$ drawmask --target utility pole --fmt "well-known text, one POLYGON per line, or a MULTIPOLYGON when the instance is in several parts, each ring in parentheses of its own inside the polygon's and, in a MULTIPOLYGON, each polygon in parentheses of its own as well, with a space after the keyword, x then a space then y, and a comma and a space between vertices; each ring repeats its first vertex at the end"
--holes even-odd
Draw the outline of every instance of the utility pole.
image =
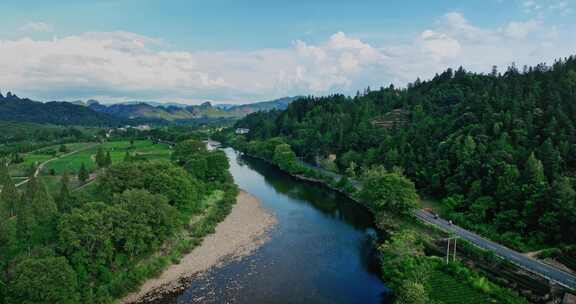
POLYGON ((453 261, 456 261, 456 249, 457 243, 457 239, 455 236, 454 241, 454 248, 453 261))
POLYGON ((446 264, 450 263, 449 262, 449 256, 450 242, 450 238, 448 238, 447 241, 446 256, 446 264))
POLYGON ((443 239, 447 241, 446 256, 446 263, 447 265, 450 261, 451 256, 452 257, 452 261, 456 261, 456 257, 457 241, 457 237, 450 237, 450 238, 443 239), (452 248, 452 252, 450 249, 451 244, 451 240, 454 240, 452 248))

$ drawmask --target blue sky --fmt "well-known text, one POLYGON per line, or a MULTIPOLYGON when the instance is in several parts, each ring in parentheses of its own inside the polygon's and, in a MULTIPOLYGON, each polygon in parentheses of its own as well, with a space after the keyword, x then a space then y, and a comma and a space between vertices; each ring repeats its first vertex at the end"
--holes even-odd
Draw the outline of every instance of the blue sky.
POLYGON ((42 100, 99 98, 106 101, 138 99, 195 103, 207 100, 219 102, 247 102, 299 94, 352 93, 367 86, 404 85, 418 77, 427 78, 448 67, 463 66, 476 72, 487 72, 494 63, 503 67, 512 62, 529 65, 572 54, 576 48, 576 0, 402 1, 367 0, 363 1, 314 0, 273 1, 251 0, 185 0, 21 1, 4 0, 0 22, 0 67, 4 72, 0 79, 0 88, 42 100))

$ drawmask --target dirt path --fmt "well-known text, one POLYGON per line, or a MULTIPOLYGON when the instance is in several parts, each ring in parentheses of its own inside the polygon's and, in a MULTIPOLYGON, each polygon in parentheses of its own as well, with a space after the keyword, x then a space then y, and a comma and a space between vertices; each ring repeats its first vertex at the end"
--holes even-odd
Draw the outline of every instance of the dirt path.
MULTIPOLYGON (((47 164, 55 160, 70 156, 71 155, 75 154, 82 151, 87 150, 96 146, 100 144, 93 144, 86 147, 67 153, 42 162, 36 169, 35 173, 34 171, 34 176, 37 177, 41 171, 45 166, 47 164)), ((28 183, 29 179, 27 179, 15 185, 17 187, 19 187, 27 183, 28 183)))
POLYGON ((258 199, 249 193, 241 191, 237 198, 237 202, 225 220, 218 224, 215 233, 206 237, 200 246, 196 248, 189 254, 183 257, 179 264, 172 265, 157 278, 146 281, 138 292, 133 293, 122 299, 120 303, 137 303, 142 300, 147 301, 185 289, 187 278, 216 266, 221 265, 228 261, 241 258, 250 254, 268 240, 268 232, 276 223, 276 218, 267 211, 262 208, 258 199))

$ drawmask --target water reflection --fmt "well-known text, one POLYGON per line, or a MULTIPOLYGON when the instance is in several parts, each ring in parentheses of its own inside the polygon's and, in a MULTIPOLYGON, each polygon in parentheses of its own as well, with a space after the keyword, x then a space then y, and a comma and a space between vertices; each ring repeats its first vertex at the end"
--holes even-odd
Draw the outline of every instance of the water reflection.
POLYGON ((192 280, 188 289, 183 293, 175 297, 163 299, 157 303, 383 303, 387 289, 378 277, 372 244, 375 234, 372 216, 368 211, 336 192, 317 185, 296 180, 262 161, 240 156, 231 149, 226 149, 235 181, 239 186, 262 200, 263 207, 274 213, 278 220, 278 226, 270 233, 271 240, 263 246, 253 255, 212 270, 192 280))

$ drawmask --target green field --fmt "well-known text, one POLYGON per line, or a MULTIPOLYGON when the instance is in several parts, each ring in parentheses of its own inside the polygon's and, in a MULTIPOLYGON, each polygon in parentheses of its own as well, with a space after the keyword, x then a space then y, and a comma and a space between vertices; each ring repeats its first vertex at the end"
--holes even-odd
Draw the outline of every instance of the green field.
POLYGON ((113 164, 123 161, 126 152, 128 151, 132 154, 136 155, 141 158, 150 159, 168 159, 171 152, 168 145, 162 144, 154 144, 151 141, 145 140, 134 141, 133 147, 129 141, 118 141, 99 144, 71 155, 49 162, 42 170, 42 175, 48 175, 52 169, 58 175, 65 171, 75 175, 83 163, 89 171, 93 172, 96 168, 96 164, 94 158, 97 152, 100 147, 110 152, 113 164))
POLYGON ((491 298, 475 290, 471 287, 440 271, 434 271, 431 276, 429 281, 430 287, 430 295, 433 300, 439 301, 444 304, 476 304, 495 303, 491 298))
POLYGON ((16 177, 23 177, 27 176, 30 169, 32 165, 46 161, 52 158, 52 156, 43 154, 24 154, 23 157, 24 161, 21 163, 9 166, 9 172, 11 176, 16 177))
MULTIPOLYGON (((96 171, 96 166, 94 157, 100 147, 106 151, 110 152, 112 163, 118 163, 123 161, 127 150, 133 155, 140 159, 170 159, 171 150, 167 144, 155 144, 148 140, 136 140, 132 146, 129 140, 109 142, 100 144, 96 143, 77 143, 67 144, 68 151, 64 153, 57 152, 61 145, 47 147, 22 155, 24 162, 19 164, 14 164, 9 167, 10 173, 15 183, 22 182, 33 164, 39 164, 51 160, 50 162, 46 163, 41 172, 41 176, 49 191, 53 195, 58 195, 60 187, 61 174, 66 171, 71 175, 70 188, 74 189, 80 186, 76 176, 83 162, 90 172, 96 171)), ((90 185, 85 188, 90 189, 90 185)))
POLYGON ((88 147, 93 144, 89 143, 74 143, 70 144, 65 144, 69 152, 59 152, 60 145, 55 145, 42 148, 22 155, 23 161, 22 163, 11 165, 9 168, 10 175, 14 177, 23 177, 27 175, 29 170, 32 165, 37 165, 44 162, 56 157, 64 155, 70 152, 88 147))

